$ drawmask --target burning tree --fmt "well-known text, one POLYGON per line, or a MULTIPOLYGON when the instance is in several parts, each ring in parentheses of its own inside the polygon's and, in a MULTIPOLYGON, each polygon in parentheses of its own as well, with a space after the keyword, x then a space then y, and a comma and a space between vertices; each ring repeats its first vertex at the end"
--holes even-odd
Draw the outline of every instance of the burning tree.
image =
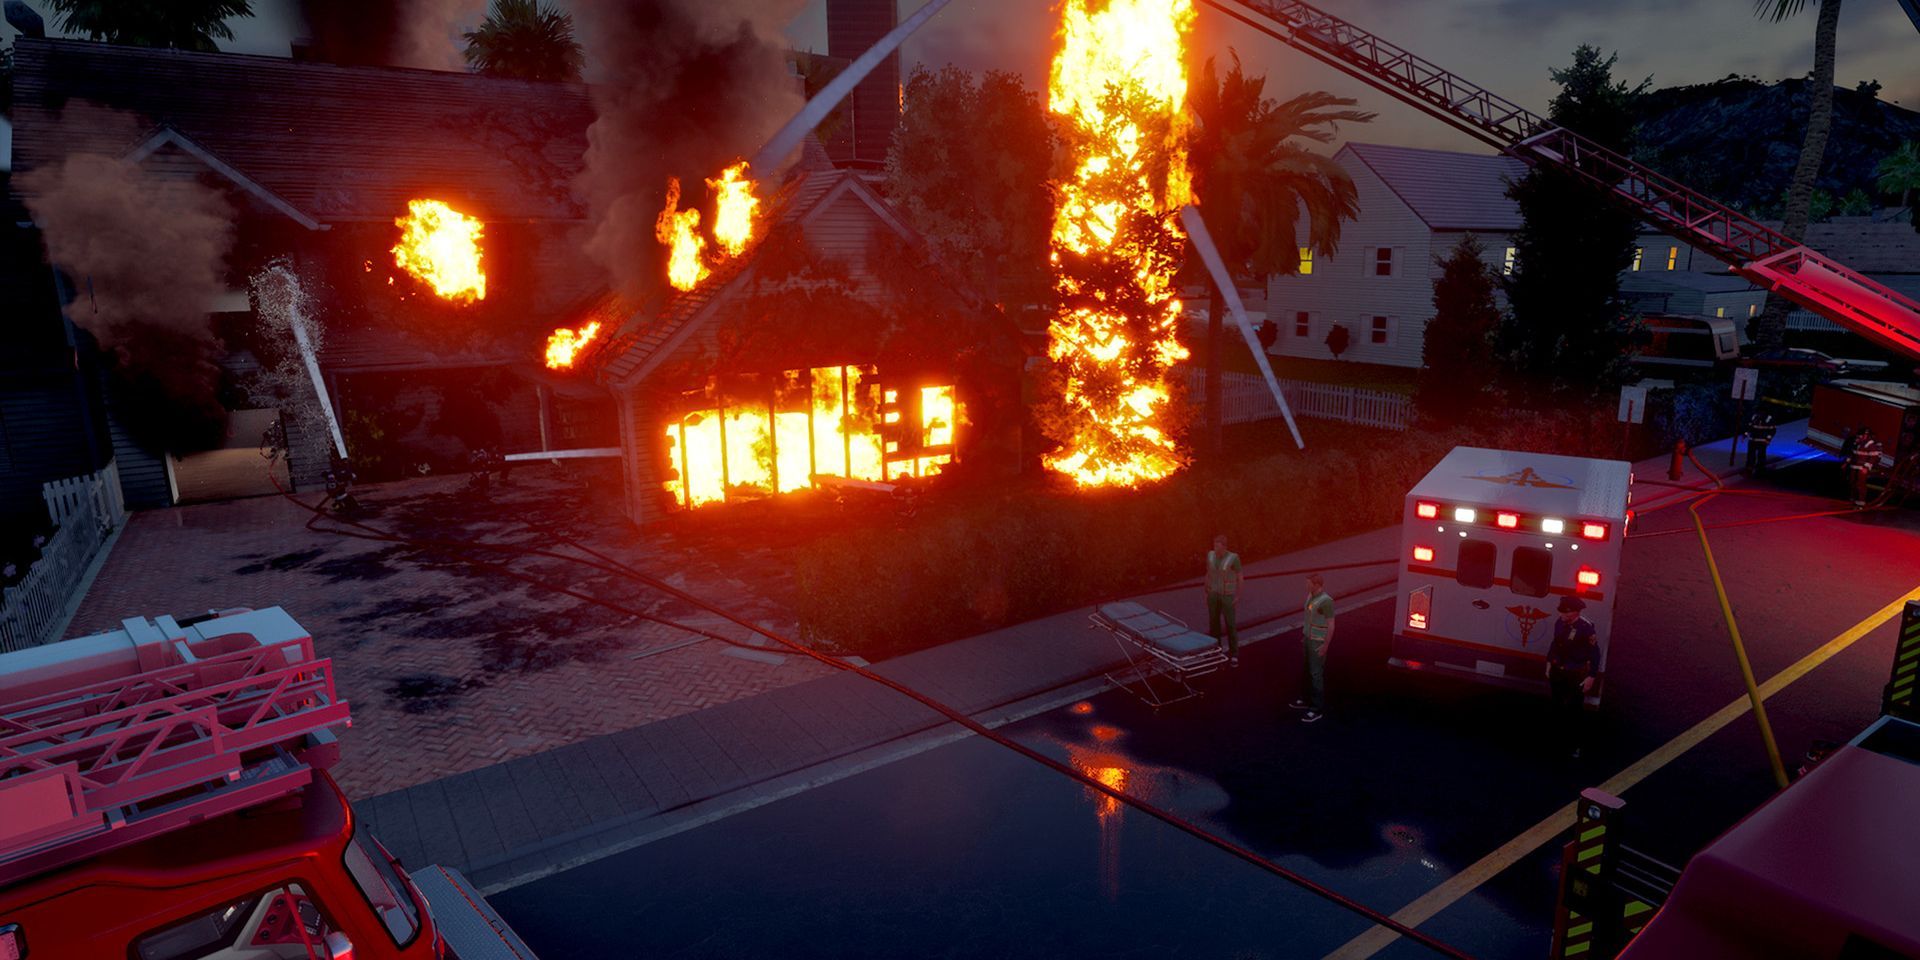
POLYGON ((1191 198, 1186 153, 1184 38, 1195 14, 1190 0, 1067 0, 1062 11, 1061 47, 1052 63, 1048 108, 1059 115, 1072 169, 1059 191, 1052 240, 1058 310, 1050 326, 1045 396, 1037 413, 1042 431, 1061 446, 1045 462, 1082 486, 1133 485, 1166 477, 1186 461, 1174 440, 1168 367, 1189 355, 1174 336, 1181 308, 1171 286, 1184 241, 1174 213, 1191 198))

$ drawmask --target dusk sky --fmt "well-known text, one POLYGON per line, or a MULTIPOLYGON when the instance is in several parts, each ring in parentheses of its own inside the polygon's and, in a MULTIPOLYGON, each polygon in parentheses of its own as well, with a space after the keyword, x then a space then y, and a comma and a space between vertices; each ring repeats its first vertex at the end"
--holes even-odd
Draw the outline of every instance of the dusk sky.
MULTIPOLYGON (((1327 9, 1529 108, 1543 111, 1554 90, 1547 69, 1568 63, 1571 50, 1583 41, 1620 54, 1616 75, 1633 82, 1650 75, 1658 86, 1710 81, 1737 72, 1769 80, 1804 74, 1811 66, 1813 11, 1782 24, 1760 21, 1748 0, 1619 0, 1607 4, 1572 0, 1327 0, 1327 9)), ((1250 70, 1269 76, 1269 92, 1280 97, 1306 89, 1322 89, 1354 97, 1381 116, 1372 126, 1343 133, 1351 138, 1409 145, 1481 149, 1476 142, 1202 5, 1193 46, 1197 57, 1237 52, 1250 70)), ((1017 71, 1042 86, 1052 39, 1053 5, 1045 0, 955 0, 905 48, 906 70, 917 64, 1017 71)), ((1895 0, 1852 0, 1842 10, 1836 82, 1845 87, 1870 78, 1882 82, 1884 99, 1920 107, 1920 33, 1895 0)), ((285 55, 288 39, 300 30, 293 0, 254 0, 255 18, 232 23, 237 35, 230 50, 285 55)), ((444 66, 457 66, 456 34, 472 25, 484 9, 484 0, 414 0, 413 6, 449 23, 444 66)), ((797 48, 825 51, 825 0, 809 0, 786 31, 797 48)), ((903 0, 903 17, 918 7, 918 0, 903 0)))

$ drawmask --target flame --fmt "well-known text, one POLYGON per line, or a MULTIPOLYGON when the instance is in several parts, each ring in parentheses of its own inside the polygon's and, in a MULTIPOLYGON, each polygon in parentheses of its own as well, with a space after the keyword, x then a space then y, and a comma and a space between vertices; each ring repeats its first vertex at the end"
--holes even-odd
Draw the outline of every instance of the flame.
POLYGON ((678 179, 669 179, 664 208, 656 220, 656 238, 669 248, 668 276, 671 286, 682 291, 691 291, 711 273, 701 260, 707 241, 698 232, 701 216, 697 209, 678 210, 681 191, 678 179))
POLYGON ((1191 198, 1184 143, 1186 134, 1184 41, 1195 14, 1191 0, 1064 0, 1059 46, 1049 75, 1049 109, 1064 119, 1073 153, 1073 173, 1060 187, 1052 235, 1057 289, 1065 306, 1050 324, 1048 353, 1062 379, 1063 400, 1071 434, 1047 463, 1082 486, 1136 485, 1170 475, 1185 463, 1167 429, 1168 366, 1189 356, 1175 336, 1181 306, 1172 289, 1173 255, 1183 238, 1173 214, 1191 198))
POLYGON ((716 210, 712 230, 715 239, 728 256, 737 256, 743 252, 753 237, 755 215, 760 202, 753 192, 755 182, 745 177, 748 165, 745 160, 725 170, 720 178, 706 181, 716 195, 716 210))
POLYGON ((556 329, 549 337, 546 349, 545 360, 546 366, 552 369, 563 369, 571 367, 579 354, 598 334, 601 326, 598 321, 592 321, 577 330, 566 328, 556 329))
POLYGON ((753 402, 693 411, 664 428, 673 478, 664 485, 679 503, 691 507, 728 500, 729 495, 783 493, 814 487, 821 476, 879 482, 934 475, 954 460, 951 451, 960 411, 952 385, 920 388, 919 450, 898 451, 898 441, 883 439, 879 428, 884 424, 891 430, 906 420, 900 409, 884 409, 899 400, 898 391, 886 391, 875 399, 864 368, 849 365, 788 372, 788 389, 774 402, 753 402))
POLYGON ((396 265, 432 287, 437 296, 456 302, 467 303, 486 298, 486 276, 482 268, 480 243, 484 225, 480 220, 464 215, 439 200, 415 199, 408 202, 408 215, 393 221, 403 231, 399 241, 392 249, 396 265))

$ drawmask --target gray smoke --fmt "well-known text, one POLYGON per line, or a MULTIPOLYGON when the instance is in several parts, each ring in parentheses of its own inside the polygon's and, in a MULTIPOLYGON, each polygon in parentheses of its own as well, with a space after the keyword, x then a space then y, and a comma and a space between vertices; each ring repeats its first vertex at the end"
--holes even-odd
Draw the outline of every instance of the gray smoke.
MULTIPOLYGON (((682 181, 682 207, 697 205, 710 218, 712 201, 704 181, 756 150, 804 103, 786 58, 782 29, 803 7, 802 0, 580 0, 575 5, 580 34, 598 75, 592 92, 597 118, 590 128, 585 169, 575 183, 576 194, 588 205, 592 232, 585 248, 624 296, 645 302, 663 289, 665 254, 653 233, 669 177, 682 181)), ((778 171, 754 170, 764 192, 777 182, 778 171)))
POLYGON ((305 0, 299 4, 312 58, 322 61, 353 65, 390 66, 464 72, 464 33, 477 27, 488 9, 487 0, 305 0))
POLYGON ((159 402, 171 409, 173 423, 142 439, 178 451, 219 439, 208 431, 225 419, 216 397, 220 344, 207 314, 216 297, 226 290, 225 259, 232 245, 233 213, 222 195, 196 182, 161 179, 119 155, 81 152, 18 176, 27 207, 44 235, 49 260, 71 278, 76 288, 69 315, 116 357, 119 379, 145 402, 159 402))

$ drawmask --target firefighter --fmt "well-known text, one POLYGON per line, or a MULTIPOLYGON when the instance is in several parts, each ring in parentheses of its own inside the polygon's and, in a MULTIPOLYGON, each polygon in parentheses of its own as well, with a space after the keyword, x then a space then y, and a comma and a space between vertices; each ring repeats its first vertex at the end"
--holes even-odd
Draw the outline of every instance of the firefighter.
POLYGON ((1778 430, 1771 415, 1757 410, 1748 425, 1746 432, 1748 447, 1746 466, 1749 476, 1756 476, 1764 472, 1766 463, 1768 446, 1778 430))
POLYGON ((1873 472, 1878 469, 1883 447, 1870 428, 1863 427, 1854 440, 1846 462, 1852 493, 1852 503, 1857 508, 1864 507, 1867 500, 1868 482, 1873 472))
POLYGON ((1595 686, 1599 654, 1596 628, 1592 621, 1581 615, 1586 605, 1579 597, 1567 596, 1560 600, 1557 608, 1559 616, 1554 625, 1553 638, 1547 654, 1547 677, 1560 735, 1571 742, 1571 757, 1579 758, 1584 741, 1585 698, 1595 686))
POLYGON ((1304 711, 1301 723, 1315 723, 1324 716, 1325 664, 1328 648, 1335 624, 1335 610, 1333 600, 1325 589, 1323 574, 1313 573, 1306 578, 1307 596, 1302 634, 1304 660, 1300 695, 1289 705, 1294 709, 1304 711))
POLYGON ((1236 554, 1229 551, 1227 537, 1220 533, 1212 540, 1212 549, 1207 555, 1206 592, 1210 635, 1217 639, 1225 636, 1230 663, 1238 664, 1238 639, 1235 608, 1237 593, 1242 581, 1241 559, 1236 554))

